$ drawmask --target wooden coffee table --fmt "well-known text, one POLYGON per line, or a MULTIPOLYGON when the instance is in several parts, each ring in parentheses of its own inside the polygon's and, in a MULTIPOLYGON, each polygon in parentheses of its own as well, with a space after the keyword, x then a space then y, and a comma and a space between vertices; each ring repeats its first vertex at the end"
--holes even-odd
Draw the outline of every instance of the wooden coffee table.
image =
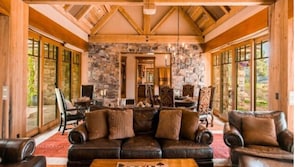
MULTIPOLYGON (((94 159, 90 166, 91 167, 117 167, 117 163, 120 162, 124 163, 127 162, 161 162, 165 163, 164 162, 168 164, 168 167, 198 167, 194 159, 94 159)), ((163 165, 164 167, 166 166, 164 165, 163 165)), ((158 167, 157 165, 156 167, 158 167)), ((162 167, 161 165, 160 167, 162 167)))

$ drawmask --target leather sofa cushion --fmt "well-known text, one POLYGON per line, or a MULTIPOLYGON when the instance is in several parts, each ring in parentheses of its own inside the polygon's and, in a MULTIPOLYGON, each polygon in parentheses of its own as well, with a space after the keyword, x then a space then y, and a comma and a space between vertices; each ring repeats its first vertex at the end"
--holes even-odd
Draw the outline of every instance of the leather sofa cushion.
POLYGON ((133 128, 133 112, 131 109, 127 109, 127 110, 120 111, 114 110, 109 110, 108 115, 109 134, 109 139, 122 139, 131 137, 135 136, 133 128))
POLYGON ((183 110, 182 113, 181 129, 180 132, 181 137, 184 138, 191 140, 194 140, 196 135, 196 132, 198 128, 200 120, 199 119, 199 112, 195 112, 187 110, 183 110))
POLYGON ((276 160, 277 159, 264 158, 252 156, 244 155, 242 155, 239 159, 239 167, 255 167, 259 166, 268 167, 293 167, 293 163, 291 162, 286 161, 278 159, 276 160))
POLYGON ((162 148, 162 157, 165 158, 185 158, 204 159, 212 159, 213 157, 213 152, 212 148, 208 145, 204 145, 193 142, 195 141, 187 140, 182 140, 184 139, 178 140, 169 140, 163 139, 159 141, 159 142, 162 148))
POLYGON ((161 110, 159 116, 159 121, 156 134, 155 135, 156 138, 162 138, 174 140, 179 140, 179 136, 181 125, 182 111, 180 110, 161 110))
POLYGON ((277 138, 276 133, 274 121, 272 118, 266 118, 248 117, 244 117, 242 120, 242 131, 245 144, 246 145, 259 145, 274 146, 278 146, 277 138))
POLYGON ((137 134, 154 134, 156 130, 157 123, 157 118, 158 110, 155 108, 151 107, 139 108, 138 107, 133 109, 133 123, 134 133, 137 134))
POLYGON ((122 145, 121 158, 153 158, 151 159, 157 158, 161 158, 162 156, 162 151, 160 146, 158 142, 153 136, 147 135, 139 135, 134 137, 133 137, 126 140, 122 145))
POLYGON ((82 144, 72 144, 68 150, 68 160, 73 161, 79 161, 92 160, 98 158, 116 158, 114 159, 120 158, 121 147, 122 141, 120 140, 110 140, 107 138, 101 138, 99 139, 91 140, 82 144))
POLYGON ((90 112, 85 113, 85 118, 86 126, 88 133, 88 139, 91 140, 106 137, 108 136, 108 132, 107 117, 107 111, 109 110, 103 109, 102 110, 98 110, 90 112))

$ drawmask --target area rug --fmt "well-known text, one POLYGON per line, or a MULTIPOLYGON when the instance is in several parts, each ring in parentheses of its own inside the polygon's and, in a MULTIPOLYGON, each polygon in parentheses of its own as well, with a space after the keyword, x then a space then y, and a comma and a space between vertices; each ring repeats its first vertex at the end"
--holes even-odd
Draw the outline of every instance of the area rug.
POLYGON ((213 141, 211 145, 210 145, 213 149, 214 158, 222 159, 226 159, 229 158, 230 152, 230 151, 229 147, 226 146, 223 140, 223 134, 213 134, 213 141))
MULTIPOLYGON (((63 136, 60 132, 58 132, 41 143, 37 146, 35 151, 35 155, 43 155, 47 157, 62 157, 66 158, 67 156, 67 151, 70 145, 68 141, 68 135, 66 132, 63 136)), ((223 159, 229 158, 229 148, 224 144, 223 139, 223 135, 221 134, 213 134, 214 138, 213 143, 210 145, 213 149, 214 154, 214 158, 223 159)))
POLYGON ((69 141, 68 140, 68 134, 66 131, 63 136, 61 133, 62 132, 57 132, 52 136, 47 139, 43 142, 36 146, 35 155, 43 155, 47 157, 67 157, 67 151, 70 145, 69 141))

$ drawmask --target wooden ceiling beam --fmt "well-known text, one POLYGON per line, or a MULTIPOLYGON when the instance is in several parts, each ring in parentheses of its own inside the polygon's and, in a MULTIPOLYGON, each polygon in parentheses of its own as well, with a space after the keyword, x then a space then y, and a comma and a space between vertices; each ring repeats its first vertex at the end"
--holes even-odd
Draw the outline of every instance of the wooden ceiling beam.
POLYGON ((225 6, 220 6, 220 7, 225 14, 229 13, 229 12, 226 8, 225 6))
POLYGON ((85 5, 87 6, 83 6, 81 10, 77 13, 75 17, 76 17, 77 20, 79 20, 85 16, 92 8, 92 6, 90 5, 85 5))
POLYGON ((196 34, 197 35, 202 35, 202 31, 200 29, 197 25, 192 19, 186 12, 183 8, 179 7, 183 18, 189 23, 189 26, 190 24, 193 30, 196 34))
POLYGON ((208 12, 204 6, 202 6, 200 7, 210 20, 214 23, 216 22, 215 18, 208 12))
POLYGON ((171 7, 169 11, 167 12, 166 13, 154 27, 152 28, 151 33, 154 34, 157 29, 172 15, 175 10, 177 10, 177 7, 171 7))
POLYGON ((137 32, 137 33, 141 35, 142 34, 144 33, 142 29, 143 28, 140 28, 137 24, 132 18, 126 11, 123 7, 119 7, 118 11, 119 9, 119 11, 130 24, 137 32))
POLYGON ((53 8, 57 10, 57 11, 63 15, 73 23, 79 27, 85 32, 89 34, 90 32, 90 27, 87 26, 83 24, 78 23, 76 19, 77 18, 75 18, 69 13, 65 11, 64 7, 63 7, 59 5, 53 5, 53 8))
POLYGON ((215 28, 222 24, 223 23, 231 17, 238 13, 238 12, 244 8, 245 7, 232 7, 231 11, 223 16, 213 24, 203 31, 203 35, 205 35, 211 31, 215 28))
POLYGON ((95 25, 91 30, 91 33, 89 34, 93 35, 97 33, 108 21, 118 10, 119 6, 112 6, 111 9, 111 11, 107 14, 102 17, 95 25))
MULTIPOLYGON (((176 43, 177 39, 177 36, 173 35, 93 35, 89 37, 89 42, 92 43, 176 43)), ((202 37, 198 36, 179 36, 179 42, 184 43, 204 43, 204 39, 202 37)))
POLYGON ((66 4, 65 3, 64 7, 63 7, 65 12, 69 12, 74 5, 66 4))
POLYGON ((143 18, 143 24, 144 34, 146 35, 151 34, 151 15, 145 15, 144 13, 143 18))
MULTIPOLYGON (((194 6, 198 5, 198 6, 202 5, 207 6, 207 5, 216 6, 245 6, 264 5, 269 5, 273 4, 276 0, 240 0, 242 1, 236 0, 187 0, 189 1, 181 0, 154 0, 155 4, 158 6, 194 6)), ((110 1, 102 0, 22 0, 26 3, 31 4, 86 4, 101 4, 120 5, 143 5, 143 0, 108 0, 110 1)))

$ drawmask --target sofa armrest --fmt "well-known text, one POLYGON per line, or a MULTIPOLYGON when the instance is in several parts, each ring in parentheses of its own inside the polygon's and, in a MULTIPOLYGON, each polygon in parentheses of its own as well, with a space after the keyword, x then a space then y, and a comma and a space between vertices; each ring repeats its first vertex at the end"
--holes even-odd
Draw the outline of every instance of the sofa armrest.
POLYGON ((196 130, 195 142, 202 144, 205 144, 210 145, 213 141, 213 136, 211 132, 212 131, 210 131, 204 126, 203 125, 199 125, 197 131, 196 130))
POLYGON ((294 153, 294 136, 292 132, 287 129, 283 131, 278 134, 277 139, 279 144, 281 148, 292 153, 294 153))
POLYGON ((233 126, 229 124, 229 122, 228 122, 226 123, 225 123, 223 132, 224 136, 223 134, 224 141, 227 146, 231 148, 239 147, 243 147, 244 145, 244 141, 242 136, 238 130, 239 129, 237 129, 233 126))
POLYGON ((19 162, 23 160, 28 157, 31 157, 33 154, 35 150, 35 143, 34 139, 28 138, 18 138, 14 139, 0 139, 0 155, 1 163, 12 163, 19 162))
POLYGON ((80 144, 86 142, 88 138, 88 133, 86 128, 85 123, 83 123, 78 126, 74 128, 69 132, 68 139, 71 144, 80 144))

